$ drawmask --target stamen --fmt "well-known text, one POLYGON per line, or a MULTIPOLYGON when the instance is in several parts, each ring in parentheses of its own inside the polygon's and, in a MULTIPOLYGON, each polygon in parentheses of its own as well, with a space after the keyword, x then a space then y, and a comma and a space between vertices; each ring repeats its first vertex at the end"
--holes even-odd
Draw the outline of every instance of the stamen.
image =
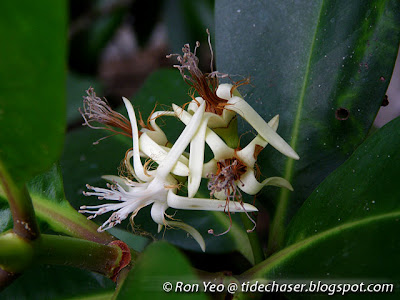
POLYGON ((233 201, 235 204, 239 202, 243 209, 244 209, 241 192, 237 187, 236 182, 240 180, 240 176, 244 174, 247 168, 245 164, 235 157, 236 158, 222 160, 217 163, 217 170, 216 174, 212 174, 207 176, 211 179, 208 184, 208 188, 210 191, 210 196, 214 196, 215 193, 219 192, 224 191, 226 198, 225 210, 227 207, 228 211, 223 210, 228 216, 230 220, 230 224, 229 228, 225 231, 216 235, 212 229, 209 230, 209 233, 215 236, 223 235, 229 232, 232 226, 232 222, 231 215, 229 209, 229 202, 233 201))
POLYGON ((208 28, 207 27, 206 32, 208 36, 208 43, 210 50, 211 59, 210 60, 210 66, 211 74, 214 73, 213 66, 213 51, 211 42, 211 38, 210 33, 208 28))
POLYGON ((210 180, 208 184, 208 188, 210 191, 210 196, 214 196, 214 193, 224 191, 226 196, 230 197, 234 200, 237 199, 241 202, 241 196, 240 192, 236 187, 236 181, 241 179, 239 178, 245 173, 247 168, 246 165, 237 158, 227 159, 217 162, 217 170, 216 174, 211 174, 208 176, 210 180), (233 193, 232 197, 230 195, 233 193))
MULTIPOLYGON (((105 99, 104 100, 96 96, 94 90, 91 86, 86 92, 88 96, 84 96, 83 107, 83 113, 81 109, 78 109, 84 120, 83 124, 93 129, 103 129, 108 130, 114 133, 112 136, 118 134, 124 135, 128 137, 132 137, 132 133, 130 121, 125 117, 121 114, 113 110, 109 105, 105 99), (100 126, 95 126, 91 123, 95 122, 106 125, 104 127, 100 126), (116 130, 115 128, 119 129, 121 130, 116 130)), ((102 138, 95 142, 96 144, 104 138, 102 138)), ((106 138, 110 136, 104 137, 106 138)))
POLYGON ((196 54, 197 49, 201 43, 197 42, 193 53, 191 52, 189 44, 185 44, 183 48, 182 47, 183 56, 178 54, 173 54, 167 55, 167 59, 176 56, 180 65, 174 65, 180 72, 185 82, 196 90, 201 97, 206 101, 206 112, 211 112, 222 116, 223 109, 227 102, 227 100, 221 98, 216 95, 216 90, 219 84, 218 76, 219 77, 228 75, 218 73, 213 71, 213 51, 211 45, 210 35, 207 29, 208 38, 211 54, 211 74, 203 74, 198 66, 199 60, 196 54), (188 71, 190 75, 185 74, 185 71, 188 71))

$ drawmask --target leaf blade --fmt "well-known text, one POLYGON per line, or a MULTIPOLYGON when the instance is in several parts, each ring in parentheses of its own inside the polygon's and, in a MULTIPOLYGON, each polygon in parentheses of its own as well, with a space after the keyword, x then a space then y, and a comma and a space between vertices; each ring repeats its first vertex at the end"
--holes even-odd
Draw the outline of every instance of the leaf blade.
POLYGON ((399 277, 397 270, 400 266, 400 260, 397 255, 400 239, 396 233, 399 229, 400 211, 399 197, 400 191, 393 183, 393 178, 398 178, 400 163, 400 155, 398 151, 400 144, 400 118, 397 118, 378 131, 363 143, 344 164, 327 177, 307 200, 289 225, 285 248, 254 268, 247 272, 248 276, 276 279, 313 279, 317 278, 322 280, 345 279, 384 281, 394 283, 399 277), (371 159, 379 162, 371 163, 371 159))
POLYGON ((399 4, 395 1, 311 1, 286 2, 278 1, 256 2, 249 4, 238 1, 218 1, 216 5, 216 43, 218 68, 220 72, 253 77, 253 86, 247 86, 245 99, 265 118, 280 114, 280 126, 277 132, 284 137, 302 158, 295 162, 267 149, 260 154, 261 167, 271 176, 283 175, 294 185, 295 193, 282 190, 278 193, 274 191, 264 191, 264 197, 277 200, 277 209, 273 232, 272 247, 278 248, 282 242, 285 225, 301 204, 322 179, 344 161, 364 139, 381 104, 393 67, 399 41, 399 4), (350 112, 348 120, 337 120, 334 112, 342 107, 350 112))
POLYGON ((17 182, 23 182, 51 166, 61 153, 63 142, 65 123, 65 107, 66 31, 66 6, 65 1, 46 1, 36 4, 29 1, 23 1, 23 7, 21 3, 5 2, 1 4, 1 14, 0 33, 8 42, 4 44, 2 50, 7 59, 2 59, 0 63, 0 108, 1 112, 0 127, 5 129, 0 131, 0 139, 2 146, 0 152, 0 158, 12 178, 17 182), (51 8, 52 14, 47 13, 51 8), (49 38, 52 42, 48 43, 49 38))

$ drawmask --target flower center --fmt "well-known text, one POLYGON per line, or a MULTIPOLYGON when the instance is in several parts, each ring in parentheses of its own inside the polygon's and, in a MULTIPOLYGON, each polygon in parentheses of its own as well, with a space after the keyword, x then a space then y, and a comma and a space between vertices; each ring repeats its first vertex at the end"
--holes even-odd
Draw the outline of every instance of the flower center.
POLYGON ((210 180, 208 184, 208 188, 210 191, 210 195, 213 196, 217 192, 224 191, 227 198, 227 200, 237 200, 241 201, 241 196, 240 192, 237 188, 235 183, 246 171, 247 167, 242 161, 235 157, 223 160, 217 162, 217 170, 216 174, 210 174, 210 180))

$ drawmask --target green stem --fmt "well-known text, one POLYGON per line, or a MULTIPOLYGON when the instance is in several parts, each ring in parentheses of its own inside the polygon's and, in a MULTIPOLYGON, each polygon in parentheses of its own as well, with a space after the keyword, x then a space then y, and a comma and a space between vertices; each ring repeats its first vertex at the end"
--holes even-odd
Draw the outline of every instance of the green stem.
POLYGON ((37 238, 40 234, 39 229, 37 224, 33 207, 30 197, 25 184, 17 184, 10 176, 5 168, 1 162, 0 164, 0 182, 3 188, 8 200, 13 219, 14 225, 14 232, 24 238, 32 240, 37 238))
POLYGON ((23 270, 30 265, 33 259, 34 255, 34 250, 30 240, 25 239, 11 230, 0 235, 0 266, 4 271, 12 273, 17 273, 23 270))
POLYGON ((74 209, 67 203, 63 204, 60 208, 60 204, 49 201, 39 195, 33 193, 31 194, 35 211, 38 217, 46 222, 55 231, 66 234, 70 236, 87 240, 103 244, 107 244, 116 239, 113 236, 107 232, 97 232, 98 225, 93 222, 88 220, 74 209))
MULTIPOLYGON (((247 233, 249 239, 253 254, 254 260, 254 264, 256 265, 261 262, 265 259, 264 253, 260 242, 256 231, 255 230, 247 233)), ((247 214, 241 213, 240 216, 246 230, 251 229, 254 225, 246 215, 247 214)))
POLYGON ((108 277, 112 277, 114 275, 114 271, 119 268, 123 256, 122 249, 116 246, 109 246, 85 240, 78 239, 70 237, 50 235, 43 234, 41 238, 36 241, 34 246, 36 255, 35 256, 35 262, 44 264, 59 265, 66 265, 85 269, 102 274, 108 277))
POLYGON ((111 278, 119 267, 123 257, 123 249, 116 245, 104 245, 89 241, 69 237, 43 234, 33 242, 22 238, 11 230, 0 235, 0 267, 5 271, 9 273, 19 273, 28 267, 33 263, 57 265, 66 265, 81 268, 100 273, 111 278))

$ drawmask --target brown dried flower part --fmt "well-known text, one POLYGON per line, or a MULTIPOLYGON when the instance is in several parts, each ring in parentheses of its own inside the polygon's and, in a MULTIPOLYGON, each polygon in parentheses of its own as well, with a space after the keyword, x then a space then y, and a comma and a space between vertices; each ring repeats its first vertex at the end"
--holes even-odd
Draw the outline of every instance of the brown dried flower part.
POLYGON ((81 109, 79 110, 84 120, 85 121, 83 125, 86 125, 93 129, 104 129, 113 132, 112 136, 117 134, 121 134, 128 137, 132 138, 132 133, 131 124, 129 120, 121 114, 113 110, 109 105, 107 101, 96 96, 94 90, 91 86, 86 92, 88 96, 84 96, 83 107, 83 113, 81 109), (93 123, 100 123, 106 126, 94 126, 93 123))
POLYGON ((208 41, 211 53, 211 73, 204 74, 198 67, 199 60, 196 55, 196 51, 200 44, 198 41, 192 54, 189 44, 185 44, 182 49, 183 55, 177 54, 173 54, 167 55, 167 59, 175 55, 180 65, 174 65, 174 67, 178 68, 185 82, 196 90, 199 95, 206 101, 206 107, 205 111, 217 114, 222 116, 223 109, 227 102, 227 100, 221 98, 216 95, 216 91, 218 87, 219 83, 218 77, 227 77, 227 74, 222 74, 216 71, 213 71, 213 52, 211 44, 209 31, 207 29, 208 37, 208 41), (186 71, 190 74, 189 75, 185 73, 186 71))
POLYGON ((242 175, 246 172, 247 166, 237 158, 229 158, 217 162, 217 169, 216 173, 209 176, 210 180, 208 184, 208 188, 210 191, 210 196, 212 196, 217 192, 224 191, 227 197, 228 201, 229 199, 241 201, 241 194, 237 187, 235 182, 239 180, 242 175))
POLYGON ((236 157, 232 158, 221 160, 217 163, 217 170, 215 174, 211 174, 208 176, 210 179, 208 184, 208 188, 210 191, 210 196, 214 196, 215 193, 225 192, 224 193, 226 196, 226 203, 225 207, 228 209, 225 212, 228 216, 230 220, 230 224, 229 228, 225 231, 219 234, 214 234, 213 228, 209 230, 209 233, 217 236, 225 234, 231 230, 232 224, 232 220, 229 209, 229 201, 236 201, 241 206, 248 217, 252 222, 254 226, 251 230, 247 230, 247 232, 251 232, 255 229, 256 225, 255 221, 252 219, 244 208, 244 204, 242 200, 242 196, 240 191, 237 186, 237 181, 240 181, 241 176, 246 173, 247 167, 241 160, 236 157))

